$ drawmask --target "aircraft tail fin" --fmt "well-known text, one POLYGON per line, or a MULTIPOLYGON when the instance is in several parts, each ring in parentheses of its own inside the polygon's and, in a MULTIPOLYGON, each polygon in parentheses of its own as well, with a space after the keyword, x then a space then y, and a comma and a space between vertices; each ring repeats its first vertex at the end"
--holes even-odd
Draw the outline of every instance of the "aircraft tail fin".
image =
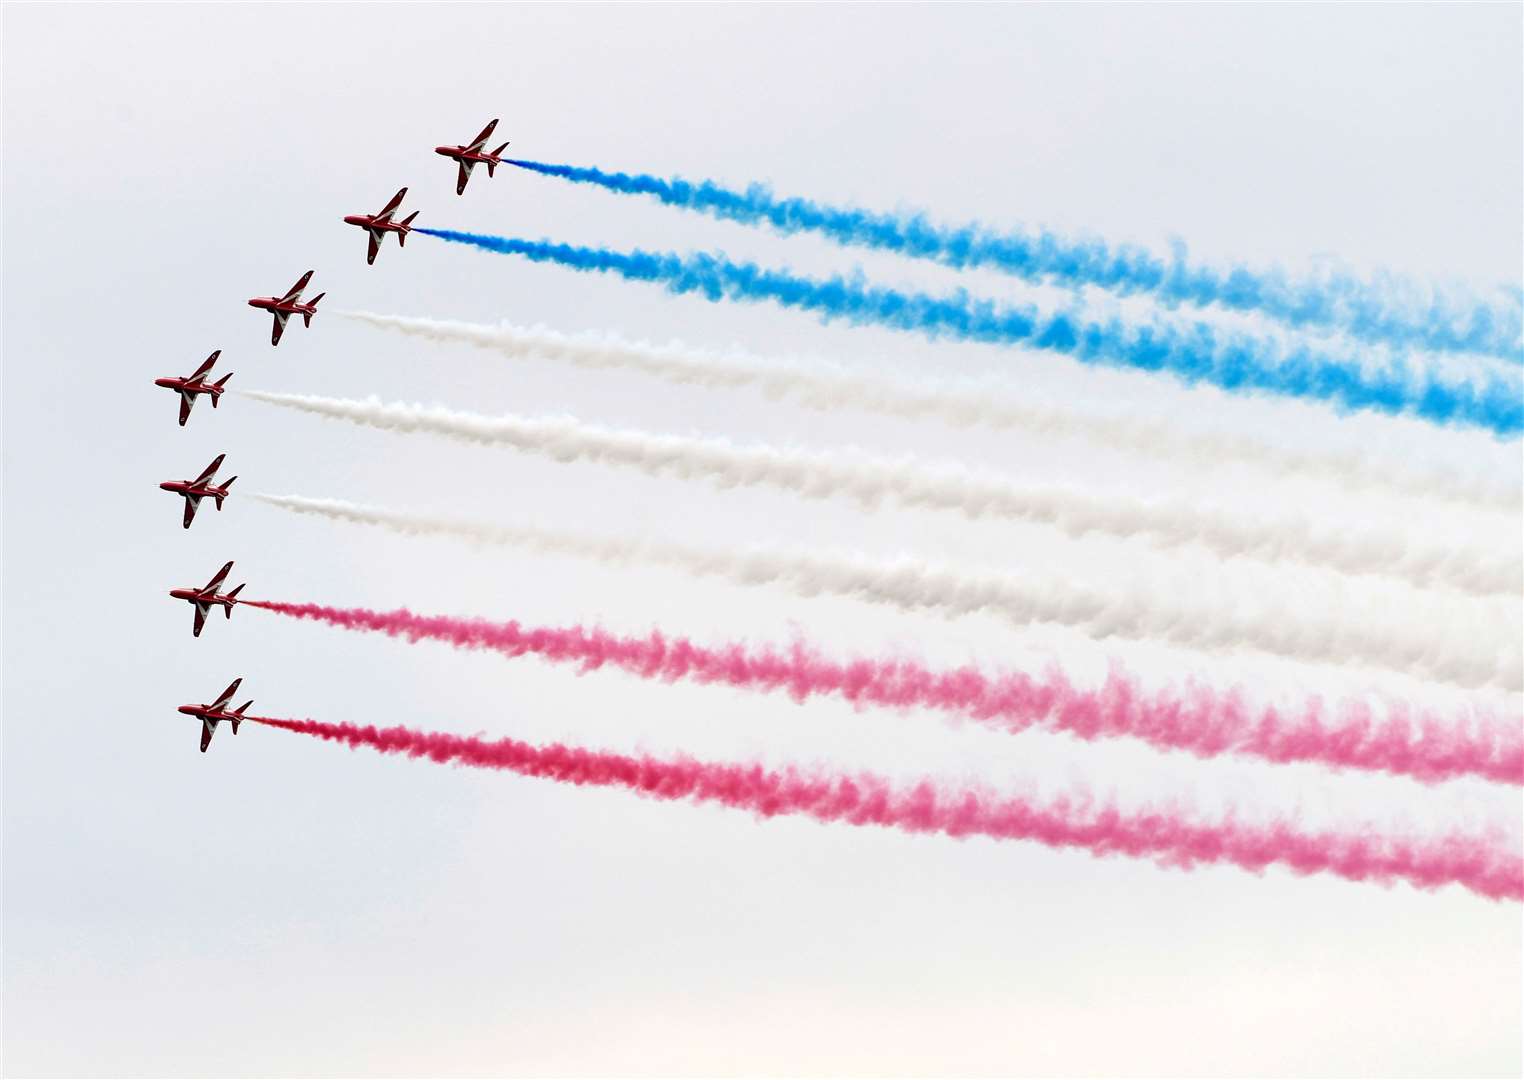
MULTIPOLYGON (((225 385, 232 376, 233 372, 229 372, 220 379, 214 382, 212 385, 217 390, 225 389, 225 385)), ((215 409, 217 402, 220 395, 213 393, 211 397, 212 404, 215 409)))
POLYGON ((495 158, 500 157, 504 150, 510 145, 510 141, 506 141, 492 152, 491 156, 495 158))
POLYGON ((223 493, 214 496, 216 509, 220 512, 228 487, 229 489, 237 477, 236 475, 230 478, 222 484, 223 493))
POLYGON ((407 231, 411 226, 412 221, 416 218, 418 211, 415 211, 401 220, 399 224, 403 227, 403 231, 397 233, 399 246, 405 246, 407 231))
POLYGON ((240 723, 246 711, 253 703, 252 699, 237 708, 229 718, 230 727, 235 736, 238 732, 240 723))
MULTIPOLYGON (((304 326, 310 327, 310 324, 313 312, 309 311, 303 313, 304 326)), ((311 308, 315 308, 318 303, 327 293, 321 293, 309 302, 311 308)))
MULTIPOLYGON (((236 587, 225 595, 226 599, 232 601, 236 601, 237 596, 245 586, 246 582, 236 587)), ((230 620, 234 604, 228 603, 224 608, 226 618, 230 620)))

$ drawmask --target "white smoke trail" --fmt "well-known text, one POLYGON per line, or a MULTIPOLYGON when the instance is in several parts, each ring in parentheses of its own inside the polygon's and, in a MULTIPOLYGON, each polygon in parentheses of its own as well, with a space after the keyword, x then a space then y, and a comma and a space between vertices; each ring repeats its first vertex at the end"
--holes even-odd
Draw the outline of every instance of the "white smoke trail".
POLYGON ((1197 469, 1229 464, 1248 465, 1282 477, 1319 476, 1346 489, 1355 488, 1515 513, 1524 507, 1524 491, 1437 471, 1409 472, 1410 464, 1388 465, 1368 456, 1277 447, 1246 436, 1221 433, 1189 433, 1143 418, 1099 417, 1056 407, 1025 404, 1003 399, 999 390, 987 384, 937 385, 899 377, 864 376, 818 363, 809 366, 745 355, 698 350, 676 343, 664 346, 627 341, 611 335, 567 335, 542 327, 494 326, 344 310, 342 317, 432 341, 469 344, 521 360, 544 360, 592 369, 626 368, 681 384, 713 388, 756 387, 768 396, 821 410, 847 408, 910 419, 932 418, 951 425, 1025 431, 1036 436, 1087 440, 1131 455, 1173 461, 1197 469))
POLYGON ((1229 652, 1247 647, 1301 662, 1370 665, 1472 688, 1491 686, 1513 691, 1524 689, 1524 661, 1516 647, 1517 634, 1501 619, 1468 612, 1464 619, 1434 611, 1404 611, 1402 620, 1385 611, 1364 610, 1360 622, 1351 617, 1353 606, 1340 595, 1323 598, 1332 615, 1308 617, 1304 598, 1281 595, 1257 598, 1253 604, 1218 601, 1213 605, 1136 580, 1126 592, 1108 594, 1058 575, 1048 577, 963 574, 907 557, 888 562, 778 550, 713 551, 669 542, 617 537, 597 538, 530 527, 475 523, 323 499, 259 494, 257 498, 273 506, 341 521, 379 526, 407 535, 441 535, 611 563, 644 562, 750 585, 783 584, 804 596, 827 593, 953 616, 989 611, 1001 614, 1015 624, 1050 623, 1074 627, 1098 639, 1154 640, 1203 650, 1229 652))
POLYGON ((810 498, 849 497, 869 507, 891 498, 907 506, 959 511, 969 517, 997 516, 1051 525, 1074 537, 1097 531, 1123 537, 1140 537, 1162 546, 1202 545, 1220 557, 1302 562, 1352 574, 1384 574, 1402 577, 1420 587, 1445 586, 1481 596, 1518 594, 1524 587, 1524 565, 1516 557, 1490 557, 1474 550, 1417 547, 1398 532, 1357 534, 1342 528, 1315 529, 1305 521, 1242 521, 1180 503, 1146 502, 1115 496, 1098 497, 1056 486, 1026 486, 956 468, 928 469, 908 460, 888 460, 851 452, 827 454, 757 446, 738 447, 722 441, 606 429, 563 418, 494 417, 410 404, 246 391, 241 396, 276 405, 391 431, 429 433, 478 444, 510 447, 565 462, 585 461, 634 467, 649 474, 708 479, 723 487, 770 485, 810 498))

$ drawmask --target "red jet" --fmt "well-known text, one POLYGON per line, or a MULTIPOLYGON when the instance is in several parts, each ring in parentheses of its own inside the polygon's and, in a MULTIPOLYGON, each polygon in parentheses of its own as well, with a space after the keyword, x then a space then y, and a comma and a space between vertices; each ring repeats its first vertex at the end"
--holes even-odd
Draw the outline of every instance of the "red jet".
POLYGON ((248 301, 249 306, 271 311, 274 317, 271 344, 277 346, 290 315, 301 314, 305 326, 309 326, 318 303, 327 293, 322 293, 307 303, 301 303, 301 294, 315 272, 309 269, 283 297, 256 297, 248 301))
POLYGON ((391 231, 398 235, 399 246, 405 246, 406 235, 411 231, 411 222, 417 217, 417 210, 399 222, 392 222, 391 217, 408 191, 404 186, 380 212, 374 215, 351 215, 343 217, 345 223, 365 228, 369 234, 367 265, 373 264, 386 234, 391 231))
POLYGON ((238 734, 238 728, 246 710, 253 704, 252 700, 246 702, 235 710, 229 710, 228 706, 241 683, 240 678, 233 681, 214 703, 208 704, 186 704, 177 708, 179 713, 199 718, 202 723, 200 749, 202 753, 206 752, 218 724, 223 721, 229 722, 233 735, 238 734))
POLYGON ((189 529, 201 499, 207 497, 214 498, 216 509, 221 510, 223 501, 236 477, 232 477, 219 486, 213 482, 217 471, 225 458, 225 454, 219 454, 196 479, 190 480, 161 482, 160 488, 181 495, 185 500, 183 528, 189 529))
POLYGON ((499 120, 493 119, 469 145, 461 146, 439 146, 434 149, 436 153, 456 160, 459 164, 457 195, 462 194, 474 166, 480 163, 485 163, 490 177, 494 174, 495 166, 501 163, 501 155, 509 144, 507 141, 489 153, 483 151, 484 146, 499 120))
POLYGON ((208 382, 204 379, 210 372, 220 355, 220 349, 213 352, 201 366, 189 376, 181 378, 170 377, 155 379, 155 385, 177 390, 181 398, 179 421, 180 427, 185 425, 197 395, 206 394, 210 396, 212 407, 216 408, 221 394, 232 373, 227 374, 215 382, 208 382))
POLYGON ((226 616, 230 621, 232 608, 237 602, 236 597, 244 586, 242 584, 225 594, 220 594, 219 590, 234 563, 229 560, 202 589, 184 588, 171 590, 170 595, 174 598, 191 602, 195 609, 193 635, 199 636, 212 606, 219 605, 224 607, 226 616))

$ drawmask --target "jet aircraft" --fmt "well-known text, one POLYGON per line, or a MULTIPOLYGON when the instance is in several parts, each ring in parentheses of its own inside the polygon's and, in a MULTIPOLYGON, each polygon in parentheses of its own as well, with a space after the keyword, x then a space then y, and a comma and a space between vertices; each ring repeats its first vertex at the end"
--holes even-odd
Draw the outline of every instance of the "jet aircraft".
POLYGON ((181 495, 185 500, 183 528, 189 529, 202 498, 210 497, 214 499, 217 510, 221 510, 223 501, 236 477, 231 477, 219 486, 213 480, 226 455, 220 453, 195 480, 165 481, 159 485, 161 489, 181 495))
POLYGON ((485 163, 490 177, 494 174, 495 166, 501 163, 501 155, 510 143, 506 141, 492 152, 485 152, 483 147, 498 123, 498 119, 493 119, 470 144, 459 146, 439 146, 434 149, 436 153, 456 160, 459 165, 457 188, 457 195, 462 194, 473 169, 478 163, 485 163))
POLYGON ((406 235, 411 231, 411 222, 418 216, 416 211, 397 222, 392 221, 392 216, 408 191, 404 186, 376 215, 351 215, 343 217, 345 223, 365 228, 369 234, 367 265, 373 264, 386 234, 392 232, 397 234, 399 246, 405 246, 406 235))
POLYGON ((237 595, 245 585, 241 584, 226 594, 218 592, 234 564, 229 560, 205 586, 199 589, 191 588, 180 588, 169 591, 172 597, 191 603, 195 609, 193 635, 199 636, 212 606, 224 606, 226 617, 230 620, 233 607, 237 602, 237 595))
POLYGON ((180 396, 179 425, 185 425, 197 395, 206 394, 210 396, 212 407, 216 408, 219 398, 231 376, 231 372, 223 376, 215 382, 207 382, 206 378, 220 355, 220 349, 213 352, 201 366, 189 376, 181 378, 171 377, 155 379, 155 385, 176 390, 180 396))
POLYGON ((305 326, 309 326, 318 303, 327 293, 322 293, 305 303, 301 302, 301 294, 315 272, 309 269, 283 297, 256 297, 248 301, 249 306, 270 311, 274 317, 271 344, 277 346, 290 315, 301 314, 305 326))
POLYGON ((188 704, 177 707, 179 713, 200 718, 202 725, 200 751, 205 754, 219 722, 227 721, 235 736, 247 710, 253 703, 251 699, 233 711, 228 708, 241 683, 241 677, 234 680, 212 704, 188 704))

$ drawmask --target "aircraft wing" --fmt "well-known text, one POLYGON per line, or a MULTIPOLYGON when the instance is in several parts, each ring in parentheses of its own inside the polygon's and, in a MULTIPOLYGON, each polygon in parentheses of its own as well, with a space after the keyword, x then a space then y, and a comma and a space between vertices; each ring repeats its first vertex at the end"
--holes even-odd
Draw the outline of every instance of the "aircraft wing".
POLYGON ((462 194, 465 188, 475 162, 462 160, 459 164, 459 169, 457 189, 457 195, 462 194))
POLYGON ((216 574, 208 583, 203 591, 215 592, 224 582, 230 572, 233 562, 229 560, 216 574))
POLYGON ((185 495, 185 503, 182 527, 188 529, 192 522, 199 505, 200 496, 185 495))
POLYGON ((368 265, 373 264, 381 246, 382 235, 372 230, 369 234, 369 239, 367 261, 368 265))
POLYGON ((183 427, 186 423, 194 402, 194 395, 182 391, 179 415, 179 425, 183 427))
POLYGON ((202 486, 211 481, 220 467, 226 455, 220 453, 192 483, 197 486, 202 486))
POLYGON ((202 753, 206 752, 213 735, 214 729, 212 723, 207 720, 203 719, 203 728, 200 741, 200 749, 202 753))
POLYGON ((230 703, 232 698, 236 693, 241 681, 241 677, 234 680, 210 707, 212 710, 224 710, 230 703))
POLYGON ((380 219, 387 219, 398 207, 407 193, 407 188, 405 187, 398 191, 386 205, 376 216, 380 219))
POLYGON ((281 299, 284 301, 290 301, 298 299, 313 275, 314 271, 310 270, 301 276, 301 277, 281 299))
POLYGON ((208 606, 198 602, 194 606, 193 636, 199 637, 204 626, 209 608, 208 606))
POLYGON ((483 147, 485 143, 491 135, 498 121, 497 119, 492 119, 481 132, 465 149, 469 152, 479 152, 483 147))
POLYGON ((274 319, 272 329, 272 335, 271 340, 272 346, 277 345, 282 335, 288 316, 286 313, 277 311, 273 313, 274 319))
POLYGON ((189 376, 187 381, 195 381, 200 379, 212 370, 220 354, 220 350, 215 351, 189 376))

